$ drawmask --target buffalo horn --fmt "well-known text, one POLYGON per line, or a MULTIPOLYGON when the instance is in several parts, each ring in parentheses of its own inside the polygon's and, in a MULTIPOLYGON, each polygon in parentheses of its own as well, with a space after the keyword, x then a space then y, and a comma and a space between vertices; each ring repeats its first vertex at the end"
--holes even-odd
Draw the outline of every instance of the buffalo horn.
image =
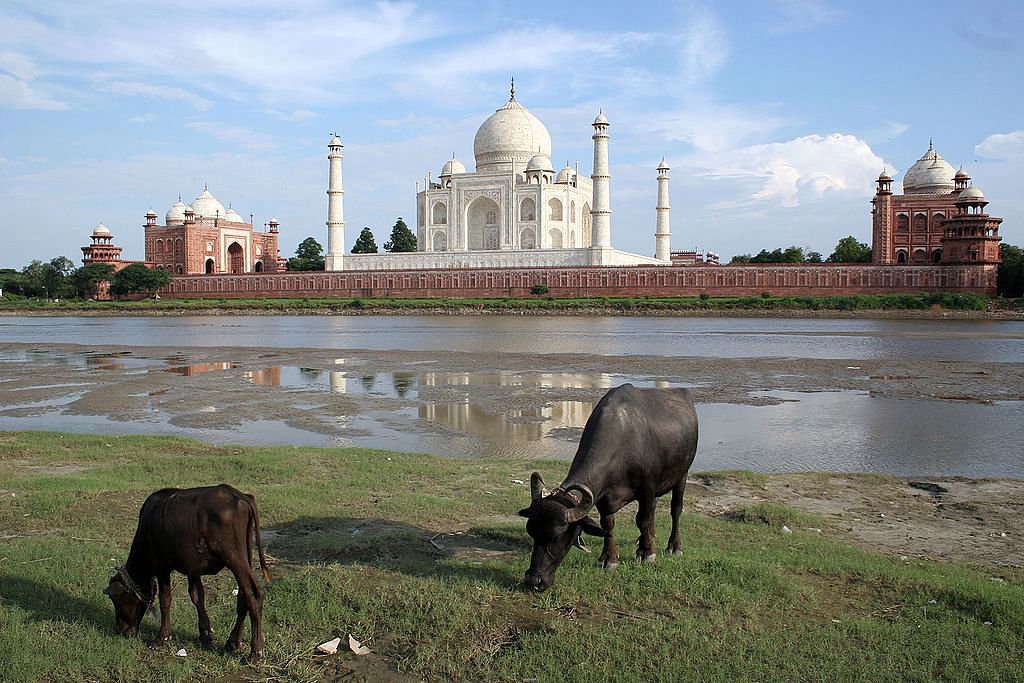
POLYGON ((532 473, 530 480, 531 490, 531 498, 533 502, 543 497, 545 492, 545 487, 544 482, 540 473, 536 471, 532 473))
POLYGON ((572 484, 566 489, 566 493, 573 491, 578 491, 581 498, 580 502, 574 507, 566 510, 566 523, 569 524, 576 522, 587 516, 594 503, 594 499, 592 491, 586 486, 581 484, 572 484))

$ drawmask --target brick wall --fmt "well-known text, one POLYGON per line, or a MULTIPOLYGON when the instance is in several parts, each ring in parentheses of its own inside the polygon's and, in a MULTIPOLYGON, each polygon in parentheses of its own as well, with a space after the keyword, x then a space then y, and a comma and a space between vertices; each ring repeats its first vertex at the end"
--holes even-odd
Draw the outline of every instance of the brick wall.
POLYGON ((766 291, 776 296, 797 295, 815 296, 945 291, 993 295, 996 291, 996 265, 913 265, 889 266, 866 264, 778 264, 766 265, 674 267, 670 266, 484 269, 268 273, 264 274, 175 276, 160 294, 166 297, 197 298, 317 297, 490 298, 529 296, 533 285, 545 284, 553 297, 650 296, 695 296, 705 292, 712 296, 759 295, 766 291))

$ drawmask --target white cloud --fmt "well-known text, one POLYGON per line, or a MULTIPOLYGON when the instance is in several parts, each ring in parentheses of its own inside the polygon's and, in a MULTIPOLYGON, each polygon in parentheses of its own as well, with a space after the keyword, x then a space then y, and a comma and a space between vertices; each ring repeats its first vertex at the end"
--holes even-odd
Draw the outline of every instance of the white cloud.
POLYGON ((212 105, 211 101, 196 94, 175 86, 160 85, 132 82, 115 81, 102 86, 100 90, 128 96, 141 96, 160 99, 182 101, 199 110, 208 110, 212 105))
POLYGON ((319 117, 320 113, 302 109, 298 109, 290 111, 284 111, 273 109, 267 109, 266 113, 271 116, 280 120, 296 123, 303 123, 319 117))
POLYGON ((70 108, 66 103, 52 99, 38 91, 27 82, 7 74, 0 74, 0 105, 18 109, 63 110, 70 108))
POLYGON ((724 32, 713 14, 706 10, 699 10, 687 25, 684 33, 681 60, 681 73, 684 83, 693 85, 704 82, 718 72, 729 56, 728 43, 724 32))
POLYGON ((720 203, 718 208, 730 208, 765 202, 776 203, 786 207, 798 206, 803 201, 820 198, 829 193, 871 195, 873 185, 864 178, 873 178, 886 163, 872 151, 869 145, 855 136, 835 133, 827 136, 809 135, 782 142, 757 145, 709 154, 703 153, 684 159, 684 165, 694 169, 698 176, 717 181, 730 181, 736 184, 736 194, 746 195, 741 198, 720 203))
POLYGON ((146 123, 155 119, 156 117, 153 112, 148 112, 141 115, 133 116, 128 119, 130 123, 137 124, 141 124, 146 123))
POLYGON ((220 140, 245 149, 256 150, 268 150, 278 146, 270 136, 246 128, 231 126, 214 122, 200 121, 186 124, 188 128, 206 133, 220 140))
POLYGON ((991 134, 975 147, 975 152, 979 155, 990 159, 1009 160, 1017 158, 1024 158, 1024 129, 1007 133, 991 134))
POLYGON ((26 81, 31 81, 38 75, 38 71, 32 60, 21 54, 7 51, 9 52, 0 52, 0 70, 6 71, 19 79, 26 81))

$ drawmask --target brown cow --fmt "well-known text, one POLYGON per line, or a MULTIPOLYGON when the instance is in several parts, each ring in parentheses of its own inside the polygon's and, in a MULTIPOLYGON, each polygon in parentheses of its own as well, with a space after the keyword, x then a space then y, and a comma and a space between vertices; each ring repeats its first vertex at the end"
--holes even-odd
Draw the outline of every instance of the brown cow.
POLYGON ((264 578, 269 583, 255 498, 224 484, 217 486, 186 489, 163 489, 150 494, 140 510, 138 526, 127 561, 110 580, 104 591, 114 602, 117 633, 124 635, 135 635, 147 609, 151 607, 159 588, 161 625, 153 646, 162 645, 170 638, 171 572, 176 571, 188 577, 189 595, 198 612, 200 641, 206 646, 213 642, 213 632, 205 605, 205 592, 200 576, 217 574, 225 566, 233 573, 238 586, 237 619, 225 646, 230 651, 240 650, 245 614, 249 615, 252 630, 251 659, 255 661, 263 656, 264 642, 262 628, 263 591, 251 568, 252 538, 254 534, 264 578))

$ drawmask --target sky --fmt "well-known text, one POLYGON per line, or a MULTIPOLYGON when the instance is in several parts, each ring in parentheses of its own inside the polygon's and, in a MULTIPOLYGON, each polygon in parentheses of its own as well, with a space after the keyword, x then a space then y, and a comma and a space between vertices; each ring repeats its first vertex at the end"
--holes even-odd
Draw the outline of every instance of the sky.
POLYGON ((326 246, 327 143, 334 131, 344 139, 346 252, 366 225, 382 246, 400 215, 414 228, 416 184, 454 155, 473 169, 473 136, 482 122, 508 99, 510 78, 515 76, 517 100, 547 125, 555 167, 579 161, 582 173, 590 175, 593 155, 591 124, 599 109, 610 119, 612 246, 640 254, 654 253, 656 168, 663 156, 670 167, 672 249, 713 250, 727 260, 733 255, 796 245, 828 255, 847 234, 870 244, 870 200, 883 167, 897 179, 927 151, 929 142, 955 167, 963 166, 990 202, 989 213, 1003 217, 1003 241, 1024 245, 1024 4, 1016 0, 870 2, 814 0, 517 3, 451 0, 444 2, 332 2, 324 0, 189 0, 69 3, 64 0, 5 0, 0 9, 0 192, 5 238, 0 267, 17 267, 63 255, 78 263, 94 226, 109 226, 126 259, 143 259, 143 215, 151 208, 162 217, 180 195, 189 204, 206 186, 220 200, 262 227, 273 215, 280 223, 280 255, 289 257, 307 236, 326 246))

